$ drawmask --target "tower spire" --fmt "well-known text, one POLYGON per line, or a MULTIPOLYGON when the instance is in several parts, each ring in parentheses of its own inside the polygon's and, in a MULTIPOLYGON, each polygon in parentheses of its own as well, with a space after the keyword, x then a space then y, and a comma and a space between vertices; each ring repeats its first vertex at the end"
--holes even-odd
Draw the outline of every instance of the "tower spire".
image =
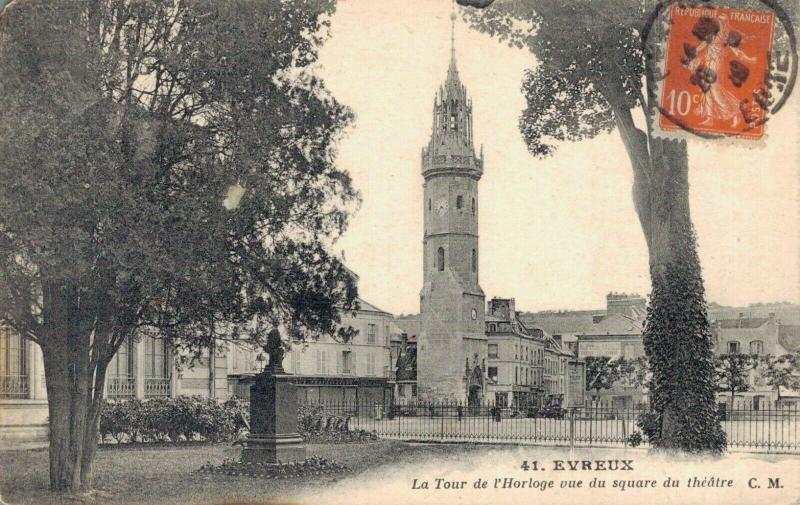
POLYGON ((451 57, 450 66, 453 67, 455 66, 455 29, 456 11, 455 0, 453 0, 452 4, 452 8, 450 16, 451 24, 451 57))
POLYGON ((452 4, 452 8, 450 17, 451 21, 451 60, 455 61, 455 45, 454 41, 455 23, 456 17, 455 4, 455 0, 453 0, 452 4))

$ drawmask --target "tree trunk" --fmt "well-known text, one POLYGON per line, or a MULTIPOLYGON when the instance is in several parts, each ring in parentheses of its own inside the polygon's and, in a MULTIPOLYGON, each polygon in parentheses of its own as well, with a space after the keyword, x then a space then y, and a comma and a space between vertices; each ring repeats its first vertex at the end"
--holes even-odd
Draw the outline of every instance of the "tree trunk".
POLYGON ((92 486, 92 465, 96 451, 105 370, 89 370, 88 360, 80 357, 88 357, 88 345, 72 345, 72 342, 89 340, 81 338, 68 339, 67 345, 55 345, 50 343, 42 348, 45 368, 49 413, 49 423, 50 489, 56 492, 73 492, 90 490, 92 486), (84 352, 63 352, 64 347, 72 347, 72 351, 79 351, 82 346, 84 352), (93 375, 99 380, 93 380, 93 375))
POLYGON ((75 491, 80 488, 87 401, 86 373, 80 370, 76 354, 69 338, 63 338, 55 342, 51 341, 42 347, 43 354, 48 398, 49 415, 50 459, 50 486, 52 491, 75 491))
POLYGON ((639 200, 636 206, 648 246, 652 290, 644 336, 645 351, 653 372, 651 400, 656 412, 661 415, 661 434, 657 445, 662 448, 690 452, 710 451, 718 452, 724 449, 725 437, 716 415, 712 337, 707 315, 704 289, 695 236, 689 208, 688 155, 685 141, 659 139, 650 137, 649 142, 649 172, 633 196, 639 200))
POLYGON ((50 489, 56 492, 75 492, 88 489, 91 485, 91 465, 95 452, 103 385, 108 360, 92 359, 92 331, 86 331, 85 316, 76 300, 81 300, 77 287, 47 285, 44 290, 45 308, 44 319, 48 334, 41 341, 49 409, 49 423, 50 489))
POLYGON ((690 218, 687 145, 685 141, 660 139, 635 127, 625 92, 613 81, 602 81, 600 86, 612 109, 619 132, 633 168, 633 200, 647 244, 652 288, 643 338, 645 351, 652 373, 650 399, 661 426, 658 438, 652 441, 655 447, 688 452, 724 451, 725 437, 716 414, 712 341, 694 229, 690 218))

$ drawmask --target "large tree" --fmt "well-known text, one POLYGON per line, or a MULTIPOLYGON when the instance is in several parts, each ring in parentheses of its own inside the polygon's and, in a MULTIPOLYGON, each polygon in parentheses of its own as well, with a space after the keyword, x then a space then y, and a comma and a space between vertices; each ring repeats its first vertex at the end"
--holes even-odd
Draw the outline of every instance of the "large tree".
POLYGON ((312 338, 322 333, 350 334, 339 326, 339 310, 355 306, 355 285, 342 264, 325 250, 344 229, 358 198, 348 175, 335 166, 336 142, 353 117, 309 70, 326 35, 335 0, 260 1, 172 0, 16 0, 0 14, 0 216, 0 321, 42 347, 49 405, 50 483, 53 490, 90 489, 100 407, 107 365, 124 339, 153 335, 167 339, 181 355, 195 354, 221 337, 260 340, 270 327, 287 327, 296 338, 312 338))
MULTIPOLYGON (((467 17, 474 27, 512 45, 530 50, 536 56, 536 65, 524 75, 522 90, 528 104, 518 124, 530 152, 535 156, 551 155, 559 142, 588 139, 616 129, 627 152, 633 175, 633 202, 647 243, 652 288, 644 334, 645 350, 651 374, 650 397, 658 428, 652 441, 657 448, 695 452, 719 452, 725 449, 725 437, 715 410, 715 391, 712 343, 694 228, 690 217, 687 143, 683 140, 666 140, 654 134, 651 122, 656 100, 651 92, 660 73, 646 69, 656 58, 648 54, 643 40, 650 16, 661 3, 651 0, 618 0, 599 2, 587 0, 500 0, 486 10, 468 10, 467 17)), ((458 0, 459 4, 485 8, 495 0, 458 0)))

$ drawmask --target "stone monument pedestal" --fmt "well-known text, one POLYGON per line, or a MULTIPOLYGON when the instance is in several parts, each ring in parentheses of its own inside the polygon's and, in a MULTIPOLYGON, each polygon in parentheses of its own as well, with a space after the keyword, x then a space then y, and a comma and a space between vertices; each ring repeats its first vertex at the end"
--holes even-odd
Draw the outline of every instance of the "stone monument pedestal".
POLYGON ((242 462, 259 463, 282 463, 306 460, 306 452, 303 439, 297 431, 297 395, 296 386, 291 382, 292 376, 283 372, 281 367, 268 368, 255 377, 255 382, 250 388, 250 434, 245 440, 241 458, 242 462))

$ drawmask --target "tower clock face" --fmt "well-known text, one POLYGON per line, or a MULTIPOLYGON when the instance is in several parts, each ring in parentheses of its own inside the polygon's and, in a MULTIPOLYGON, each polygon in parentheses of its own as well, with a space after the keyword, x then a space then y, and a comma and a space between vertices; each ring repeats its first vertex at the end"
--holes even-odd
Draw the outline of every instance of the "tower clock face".
POLYGON ((439 215, 443 215, 447 212, 448 206, 448 204, 447 199, 443 198, 438 201, 436 205, 436 209, 439 215))
POLYGON ((478 319, 477 318, 477 311, 474 307, 471 311, 471 318, 474 320, 478 319))

